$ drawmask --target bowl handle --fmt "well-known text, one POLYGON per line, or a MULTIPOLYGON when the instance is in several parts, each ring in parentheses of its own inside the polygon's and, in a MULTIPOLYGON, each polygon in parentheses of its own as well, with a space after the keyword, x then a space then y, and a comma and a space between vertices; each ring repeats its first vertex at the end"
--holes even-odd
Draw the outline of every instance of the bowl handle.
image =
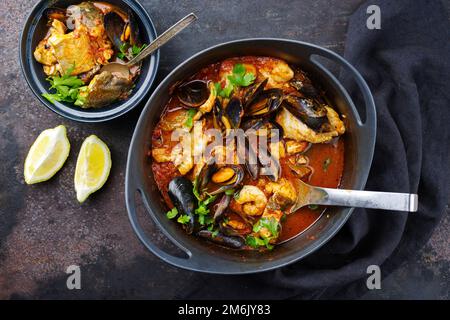
POLYGON ((154 222, 164 233, 171 241, 174 244, 183 251, 184 251, 188 258, 180 258, 172 255, 159 248, 146 234, 138 220, 136 206, 136 190, 142 198, 147 210, 150 210, 143 194, 144 194, 137 179, 131 174, 131 170, 128 170, 126 180, 125 198, 129 219, 134 230, 138 237, 142 242, 151 252, 164 261, 170 264, 188 269, 201 269, 200 263, 194 259, 193 254, 176 241, 169 235, 152 214, 150 214, 154 222))
POLYGON ((361 127, 363 130, 375 132, 377 123, 375 103, 369 87, 364 79, 361 75, 349 62, 339 55, 332 51, 324 48, 310 48, 310 61, 314 64, 329 76, 334 79, 350 103, 350 106, 357 117, 357 125, 361 127), (326 58, 339 65, 351 75, 352 75, 363 97, 365 108, 365 120, 361 122, 361 117, 350 96, 347 91, 331 72, 320 63, 316 58, 316 56, 320 56, 326 58))

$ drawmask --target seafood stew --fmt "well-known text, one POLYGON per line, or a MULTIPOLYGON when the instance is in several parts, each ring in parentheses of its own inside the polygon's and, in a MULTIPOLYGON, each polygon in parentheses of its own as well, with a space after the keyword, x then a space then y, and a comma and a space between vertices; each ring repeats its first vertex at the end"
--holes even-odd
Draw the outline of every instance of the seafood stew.
POLYGON ((100 70, 103 65, 116 61, 128 61, 138 54, 145 46, 141 41, 137 20, 130 9, 125 10, 115 5, 104 2, 82 2, 65 8, 51 7, 44 9, 43 16, 47 22, 48 30, 45 36, 37 45, 34 50, 34 58, 41 64, 50 84, 50 92, 42 95, 52 103, 59 102, 65 102, 83 108, 99 108, 107 106, 117 101, 122 101, 128 98, 140 73, 141 66, 137 65, 130 68, 130 76, 126 78, 122 77, 118 74, 100 70))
POLYGON ((227 247, 239 249, 271 249, 276 243, 296 236, 314 223, 325 210, 317 207, 297 208, 297 181, 301 179, 317 186, 338 187, 344 166, 344 142, 341 137, 345 130, 344 123, 317 84, 312 82, 304 71, 281 60, 270 57, 245 56, 227 59, 204 68, 188 79, 172 87, 169 100, 152 134, 152 169, 155 181, 169 210, 166 217, 178 223, 189 233, 227 247))

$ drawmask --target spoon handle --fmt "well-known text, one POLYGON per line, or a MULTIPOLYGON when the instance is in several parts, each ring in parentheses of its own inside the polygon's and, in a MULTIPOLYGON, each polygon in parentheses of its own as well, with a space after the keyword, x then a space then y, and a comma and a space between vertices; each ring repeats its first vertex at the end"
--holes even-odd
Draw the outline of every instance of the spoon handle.
POLYGON ((418 194, 384 192, 366 191, 352 190, 321 188, 314 188, 323 196, 313 197, 316 199, 311 199, 311 204, 326 205, 341 206, 367 208, 390 210, 400 211, 415 212, 417 211, 418 203, 418 194))
POLYGON ((188 26, 198 18, 194 13, 190 13, 190 14, 183 18, 172 26, 159 36, 153 41, 145 48, 134 58, 127 63, 128 67, 138 63, 170 40, 176 35, 188 26))

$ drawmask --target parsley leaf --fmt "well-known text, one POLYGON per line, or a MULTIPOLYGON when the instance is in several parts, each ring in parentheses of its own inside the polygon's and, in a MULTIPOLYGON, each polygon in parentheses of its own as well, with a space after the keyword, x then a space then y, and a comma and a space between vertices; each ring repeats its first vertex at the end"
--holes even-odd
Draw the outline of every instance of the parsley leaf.
POLYGON ((235 64, 233 68, 233 74, 238 75, 243 75, 245 72, 246 71, 244 66, 245 65, 237 63, 239 64, 235 64))
POLYGON ((117 53, 117 57, 122 60, 123 60, 127 57, 128 49, 128 45, 125 41, 124 44, 123 42, 119 48, 120 53, 117 53))
POLYGON ((197 199, 199 201, 201 200, 198 190, 198 186, 199 180, 198 182, 198 177, 194 180, 193 185, 193 193, 194 195, 197 199))
POLYGON ((127 42, 123 42, 119 48, 119 52, 117 53, 117 57, 122 60, 125 60, 125 58, 128 58, 129 60, 137 55, 148 45, 144 44, 142 46, 138 46, 134 44, 131 47, 127 42))
POLYGON ((195 210, 194 213, 198 216, 198 220, 201 226, 202 225, 209 225, 213 223, 214 222, 212 218, 207 215, 211 212, 208 208, 208 205, 212 203, 216 198, 218 196, 211 196, 209 197, 205 200, 199 200, 200 197, 197 197, 198 193, 197 191, 194 191, 194 196, 195 194, 198 200, 198 206, 195 210))
POLYGON ((259 236, 251 235, 247 236, 246 241, 247 245, 256 248, 263 246, 270 250, 273 249, 273 245, 269 244, 271 240, 278 238, 279 232, 279 222, 273 217, 269 218, 263 217, 253 226, 253 232, 258 233, 262 228, 266 228, 271 234, 270 236, 258 235, 259 236))
POLYGON ((176 207, 173 208, 166 213, 166 215, 168 219, 172 219, 176 217, 178 213, 178 211, 176 207))
POLYGON ((185 224, 189 222, 190 221, 190 217, 187 215, 182 215, 178 217, 177 222, 183 224, 185 224))
POLYGON ((237 64, 234 65, 231 75, 227 76, 228 82, 224 89, 219 82, 214 84, 218 95, 224 98, 229 98, 234 89, 239 86, 248 86, 253 83, 256 77, 253 73, 247 72, 243 64, 237 64))
POLYGON ((272 236, 272 237, 276 238, 278 237, 279 229, 279 222, 274 218, 273 217, 269 218, 263 217, 254 225, 253 230, 254 232, 258 232, 263 228, 265 228, 269 230, 272 236))
POLYGON ((252 247, 256 248, 262 246, 266 245, 265 244, 264 240, 263 240, 260 238, 250 235, 246 237, 246 244, 252 247))
POLYGON ((123 54, 127 53, 128 46, 126 42, 125 42, 121 44, 119 49, 121 53, 125 53, 123 54))
POLYGON ((144 43, 141 47, 134 45, 131 47, 131 52, 133 56, 134 57, 138 55, 147 45, 145 44, 144 43))
POLYGON ((220 94, 222 97, 226 97, 226 98, 230 97, 231 94, 234 89, 234 87, 230 82, 222 91, 220 94))
POLYGON ((75 103, 75 105, 81 106, 85 103, 85 98, 79 95, 81 91, 85 89, 84 82, 76 76, 71 75, 74 69, 74 65, 67 70, 66 74, 59 76, 50 76, 46 79, 51 85, 49 89, 57 92, 51 93, 44 93, 41 95, 52 103, 59 102, 64 102, 75 103))
POLYGON ((210 196, 205 200, 203 201, 203 205, 206 206, 207 206, 214 201, 217 197, 215 194, 214 196, 210 196))
POLYGON ((188 117, 186 121, 185 122, 185 126, 189 128, 192 128, 193 124, 193 118, 197 112, 197 110, 192 108, 188 110, 188 117))
POLYGON ((248 86, 252 84, 256 78, 256 76, 252 73, 246 73, 243 77, 240 85, 243 86, 248 86))
POLYGON ((312 204, 307 207, 310 207, 308 208, 312 210, 316 210, 320 207, 319 206, 315 204, 312 204))

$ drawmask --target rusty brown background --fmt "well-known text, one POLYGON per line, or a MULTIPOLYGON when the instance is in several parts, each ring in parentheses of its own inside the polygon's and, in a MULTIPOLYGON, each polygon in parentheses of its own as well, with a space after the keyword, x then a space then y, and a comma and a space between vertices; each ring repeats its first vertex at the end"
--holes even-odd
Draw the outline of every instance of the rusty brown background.
MULTIPOLYGON (((117 120, 102 124, 82 124, 67 120, 47 110, 34 96, 27 86, 20 70, 18 58, 19 36, 27 15, 36 2, 28 0, 7 0, 0 2, 1 65, 0 85, 0 298, 171 298, 177 296, 192 274, 167 265, 146 251, 134 234, 129 223, 124 202, 124 172, 128 147, 134 126, 141 108, 117 120), (62 169, 51 181, 26 187, 23 177, 23 162, 30 146, 41 131, 60 124, 66 125, 71 143, 70 157, 62 169), (96 134, 107 143, 112 152, 113 166, 109 180, 103 188, 82 205, 76 201, 73 183, 75 160, 82 141, 90 134, 96 134), (72 264, 82 266, 82 290, 67 291, 65 269, 72 264)), ((342 53, 348 16, 360 5, 361 0, 253 1, 199 1, 141 1, 152 17, 159 34, 188 12, 196 12, 200 20, 162 49, 157 82, 161 80, 171 69, 197 51, 221 42, 239 38, 263 36, 295 39, 312 42, 342 53)), ((426 246, 383 282, 383 290, 368 293, 361 298, 449 298, 449 269, 450 253, 449 228, 450 220, 447 214, 426 246)), ((154 236, 162 237, 155 229, 154 236)))

